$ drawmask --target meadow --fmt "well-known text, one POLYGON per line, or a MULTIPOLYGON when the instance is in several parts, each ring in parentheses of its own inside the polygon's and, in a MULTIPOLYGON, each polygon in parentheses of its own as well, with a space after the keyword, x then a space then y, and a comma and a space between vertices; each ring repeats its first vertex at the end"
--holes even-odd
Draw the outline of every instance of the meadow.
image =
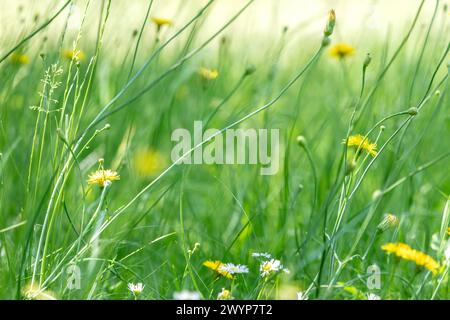
MULTIPOLYGON (((0 299, 395 299, 449 299, 450 239, 450 122, 448 89, 450 31, 448 0, 364 1, 218 0, 135 0, 96 0, 20 1, 0 0, 0 259, 0 299), (195 121, 202 121, 206 129, 279 129, 279 170, 273 175, 261 175, 261 164, 185 164, 172 161, 172 133, 181 127, 193 132, 195 121)), ((192 146, 190 154, 212 142, 206 140, 192 146)))

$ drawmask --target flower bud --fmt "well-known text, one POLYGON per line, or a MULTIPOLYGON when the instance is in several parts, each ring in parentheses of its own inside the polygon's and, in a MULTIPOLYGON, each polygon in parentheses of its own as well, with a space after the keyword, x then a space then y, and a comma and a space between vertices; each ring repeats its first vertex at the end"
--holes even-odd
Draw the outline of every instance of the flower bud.
POLYGON ((367 53, 366 57, 364 61, 363 66, 364 69, 368 67, 372 59, 370 53, 367 53))
POLYGON ((225 36, 224 36, 220 39, 220 43, 223 45, 224 45, 228 42, 228 38, 225 36))
POLYGON ((244 74, 244 76, 247 76, 252 74, 256 71, 256 67, 254 65, 250 65, 246 67, 244 74))
POLYGON ((355 159, 350 160, 352 161, 347 162, 346 170, 345 174, 348 175, 352 173, 356 167, 357 165, 357 163, 355 159))
POLYGON ((307 141, 305 137, 301 135, 297 136, 296 140, 299 146, 304 148, 305 147, 307 146, 307 141))
POLYGON ((326 26, 324 30, 324 35, 325 37, 329 37, 333 32, 335 25, 336 17, 335 12, 334 10, 330 10, 328 16, 328 18, 326 26))
POLYGON ((384 193, 380 190, 375 190, 372 195, 372 199, 375 200, 376 200, 382 196, 383 194, 384 193))
POLYGON ((418 108, 414 107, 412 107, 406 112, 411 116, 416 116, 418 113, 418 108))
POLYGON ((398 218, 395 215, 391 214, 385 214, 383 220, 379 223, 377 227, 377 231, 381 233, 389 229, 389 228, 393 228, 397 226, 399 222, 398 218))

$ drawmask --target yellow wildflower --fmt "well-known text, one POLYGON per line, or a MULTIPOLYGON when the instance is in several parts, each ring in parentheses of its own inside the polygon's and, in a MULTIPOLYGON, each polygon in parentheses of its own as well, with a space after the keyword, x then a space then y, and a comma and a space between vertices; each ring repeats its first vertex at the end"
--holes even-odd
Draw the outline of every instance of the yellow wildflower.
POLYGON ((109 169, 105 170, 104 169, 100 169, 90 174, 87 181, 89 185, 96 184, 97 184, 102 187, 104 187, 112 183, 112 181, 119 180, 120 180, 120 176, 114 171, 109 169))
POLYGON ((450 226, 447 230, 447 234, 450 235, 450 226))
POLYGON ((208 268, 229 279, 234 279, 233 275, 223 270, 224 263, 218 260, 214 261, 208 260, 203 263, 203 267, 204 266, 208 268))
MULTIPOLYGON (((349 136, 348 139, 347 146, 350 147, 357 147, 357 151, 364 150, 373 156, 377 155, 376 147, 378 146, 374 143, 370 143, 370 141, 365 137, 359 134, 357 135, 349 136)), ((347 142, 344 138, 343 143, 347 142)))
POLYGON ((19 65, 25 65, 29 63, 29 58, 27 55, 19 53, 13 53, 10 58, 12 63, 19 65))
POLYGON ((202 67, 202 68, 199 69, 199 75, 205 80, 213 80, 217 78, 219 74, 219 72, 218 71, 214 69, 210 69, 202 67))
POLYGON ((157 25, 158 29, 165 25, 170 26, 173 24, 172 20, 166 18, 158 17, 151 17, 151 21, 157 25))
POLYGON ((187 86, 185 85, 183 85, 179 87, 175 94, 175 97, 179 100, 183 100, 188 94, 189 90, 187 86))
POLYGON ((339 43, 334 45, 330 48, 329 53, 331 56, 340 59, 342 59, 346 57, 354 55, 355 52, 355 48, 347 44, 343 43, 339 43))
POLYGON ((163 155, 159 152, 153 149, 141 148, 134 155, 133 159, 134 167, 139 176, 151 176, 160 172, 164 168, 166 161, 163 155))
POLYGON ((397 256, 405 260, 412 261, 416 263, 416 265, 424 267, 431 271, 433 274, 437 274, 440 268, 439 263, 435 261, 432 257, 422 252, 416 250, 412 248, 408 245, 403 243, 388 243, 382 246, 382 250, 386 251, 389 254, 393 253, 397 256))
POLYGON ((85 54, 83 51, 67 49, 63 51, 63 55, 66 59, 70 60, 74 60, 75 62, 79 62, 85 59, 85 54))

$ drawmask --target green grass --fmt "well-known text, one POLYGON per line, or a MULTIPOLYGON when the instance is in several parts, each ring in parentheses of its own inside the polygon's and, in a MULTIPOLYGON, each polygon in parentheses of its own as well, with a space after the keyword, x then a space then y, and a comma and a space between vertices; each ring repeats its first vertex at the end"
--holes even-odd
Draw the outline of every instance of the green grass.
POLYGON ((356 47, 356 54, 340 59, 329 55, 329 47, 322 46, 323 32, 307 32, 309 24, 327 24, 327 11, 295 28, 277 29, 263 36, 256 31, 253 39, 239 29, 253 15, 256 1, 240 2, 227 14, 214 10, 220 0, 202 1, 191 7, 174 0, 173 25, 156 28, 149 18, 158 14, 159 0, 133 2, 139 14, 128 27, 118 18, 129 2, 101 1, 75 1, 80 13, 81 28, 70 29, 69 12, 75 10, 71 1, 42 4, 46 14, 35 19, 26 7, 14 10, 16 19, 8 19, 6 30, 16 30, 0 39, 0 299, 22 299, 29 285, 59 299, 134 299, 126 284, 142 282, 145 286, 138 299, 172 299, 174 293, 184 290, 197 291, 203 299, 215 299, 222 288, 229 289, 236 299, 296 299, 296 292, 306 292, 310 299, 366 299, 369 292, 386 299, 450 299, 446 253, 449 249, 450 131, 448 87, 449 15, 444 1, 414 1, 404 22, 387 32, 365 28, 342 29, 340 21, 350 17, 336 8, 337 21, 330 47, 341 41, 356 47), (178 127, 192 130, 195 120, 207 121, 210 128, 280 128, 280 170, 275 176, 260 176, 260 165, 172 165, 170 157, 172 147, 171 132, 178 127), (433 257, 442 268, 435 274, 413 262, 387 255, 380 247, 389 242, 402 242, 433 257), (201 265, 208 259, 247 265, 251 271, 230 280, 201 265), (260 278, 260 260, 251 257, 253 252, 268 252, 291 271, 260 278), (121 178, 105 188, 87 184, 88 175, 99 168, 99 159, 104 159, 103 167, 117 171, 121 178), (342 142, 358 133, 377 143, 378 155, 356 154, 342 142), (375 264, 381 272, 381 287, 376 289, 367 288, 368 268, 375 264), (399 222, 380 233, 378 226, 387 212, 395 215, 399 222), (200 78, 198 71, 201 67, 219 70, 219 77, 210 81, 200 78), (80 271, 80 289, 68 288, 74 264, 80 271), (84 60, 66 59, 64 52, 75 49, 84 52, 84 60), (218 15, 222 22, 212 23, 218 15))

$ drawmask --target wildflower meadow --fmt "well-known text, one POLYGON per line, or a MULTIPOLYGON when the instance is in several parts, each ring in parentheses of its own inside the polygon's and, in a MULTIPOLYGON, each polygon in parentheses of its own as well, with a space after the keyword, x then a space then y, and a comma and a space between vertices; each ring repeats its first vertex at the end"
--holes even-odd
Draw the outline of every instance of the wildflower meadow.
POLYGON ((255 0, 0 0, 0 299, 43 300, 442 300, 450 299, 450 101, 449 96, 450 1, 442 0, 353 1, 255 0))

